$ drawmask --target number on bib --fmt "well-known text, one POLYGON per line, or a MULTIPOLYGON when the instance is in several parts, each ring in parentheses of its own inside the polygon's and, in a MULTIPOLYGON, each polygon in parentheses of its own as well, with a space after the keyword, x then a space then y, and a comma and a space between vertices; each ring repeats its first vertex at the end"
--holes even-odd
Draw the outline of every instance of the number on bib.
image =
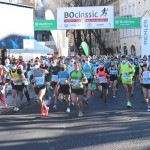
POLYGON ((45 81, 44 78, 45 77, 36 77, 35 79, 36 83, 35 81, 36 85, 43 85, 45 81))
POLYGON ((78 86, 79 84, 79 80, 74 80, 76 79, 72 80, 73 84, 73 86, 78 86))
POLYGON ((105 83, 105 77, 99 77, 99 83, 105 83))
POLYGON ((58 75, 52 75, 52 80, 53 82, 57 82, 58 80, 58 75))

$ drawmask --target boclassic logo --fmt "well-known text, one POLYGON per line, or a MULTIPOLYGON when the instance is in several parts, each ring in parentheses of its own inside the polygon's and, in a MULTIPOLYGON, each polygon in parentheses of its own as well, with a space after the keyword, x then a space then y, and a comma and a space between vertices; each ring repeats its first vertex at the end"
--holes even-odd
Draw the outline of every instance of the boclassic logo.
POLYGON ((64 12, 64 18, 98 18, 104 16, 106 17, 107 15, 108 8, 107 8, 103 7, 105 8, 100 12, 102 13, 96 12, 98 11, 93 10, 90 12, 79 12, 81 11, 75 12, 64 12))

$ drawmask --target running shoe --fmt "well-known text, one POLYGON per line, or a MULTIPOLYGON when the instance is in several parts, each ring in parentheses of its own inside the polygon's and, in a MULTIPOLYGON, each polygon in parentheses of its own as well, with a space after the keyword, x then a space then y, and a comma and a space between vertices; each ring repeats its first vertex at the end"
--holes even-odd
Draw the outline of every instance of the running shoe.
POLYGON ((78 117, 83 117, 83 113, 81 112, 79 112, 78 117))
POLYGON ((14 107, 14 110, 12 111, 16 112, 20 110, 19 109, 18 107, 14 107))
POLYGON ((49 108, 48 106, 45 110, 45 116, 49 115, 48 114, 49 108))
POLYGON ((66 111, 68 113, 70 113, 70 108, 68 107, 66 111))
POLYGON ((127 104, 127 108, 130 108, 132 105, 130 101, 128 101, 127 104))
POLYGON ((2 104, 2 108, 6 108, 7 106, 7 105, 4 101, 2 104))
POLYGON ((56 112, 57 108, 57 106, 58 105, 54 104, 53 108, 56 112))
POLYGON ((45 113, 45 109, 42 109, 41 112, 41 116, 45 116, 46 114, 45 113))
POLYGON ((86 100, 87 100, 87 98, 84 94, 83 99, 86 100))
POLYGON ((150 112, 150 107, 149 105, 147 111, 150 112))
POLYGON ((114 94, 113 97, 114 98, 116 99, 116 96, 114 94))
POLYGON ((84 102, 87 106, 89 103, 89 101, 88 100, 84 100, 84 102))

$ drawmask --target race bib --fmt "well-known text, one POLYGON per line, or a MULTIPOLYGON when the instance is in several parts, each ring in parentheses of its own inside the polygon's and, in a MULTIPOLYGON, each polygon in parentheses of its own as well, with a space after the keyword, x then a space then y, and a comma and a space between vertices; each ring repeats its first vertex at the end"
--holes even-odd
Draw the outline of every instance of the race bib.
POLYGON ((36 85, 43 85, 45 81, 44 77, 36 77, 35 80, 36 85))
POLYGON ((84 72, 85 76, 89 79, 91 77, 91 73, 89 72, 84 72))
POLYGON ((124 74, 124 78, 127 79, 131 79, 131 78, 130 74, 124 74))
POLYGON ((20 85, 20 79, 19 78, 15 78, 13 82, 14 82, 14 85, 20 85))
POLYGON ((61 85, 66 84, 63 82, 66 82, 64 81, 68 79, 66 78, 60 78, 60 83, 61 85))
POLYGON ((73 81, 72 79, 73 85, 74 86, 78 86, 79 84, 79 80, 74 79, 73 81))
POLYGON ((105 83, 106 82, 105 77, 99 77, 99 83, 105 83))
POLYGON ((145 84, 150 84, 150 71, 144 71, 143 74, 143 78, 142 83, 145 84))
POLYGON ((58 80, 58 75, 52 75, 52 80, 53 82, 57 82, 58 80))
POLYGON ((110 74, 113 75, 118 75, 118 71, 116 70, 110 70, 110 74))
POLYGON ((7 79, 11 79, 11 75, 9 74, 7 77, 7 79))
POLYGON ((3 82, 2 77, 1 75, 0 77, 0 83, 2 83, 3 82))
POLYGON ((24 82, 25 85, 29 85, 28 79, 25 79, 24 82))
POLYGON ((30 67, 31 72, 32 71, 35 70, 35 67, 30 67))

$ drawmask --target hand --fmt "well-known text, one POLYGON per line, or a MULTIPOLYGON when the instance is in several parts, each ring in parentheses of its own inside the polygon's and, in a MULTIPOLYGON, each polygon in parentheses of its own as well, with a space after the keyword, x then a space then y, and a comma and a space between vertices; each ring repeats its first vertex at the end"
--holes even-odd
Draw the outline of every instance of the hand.
POLYGON ((45 82, 45 86, 46 84, 47 86, 51 84, 49 82, 45 82))

